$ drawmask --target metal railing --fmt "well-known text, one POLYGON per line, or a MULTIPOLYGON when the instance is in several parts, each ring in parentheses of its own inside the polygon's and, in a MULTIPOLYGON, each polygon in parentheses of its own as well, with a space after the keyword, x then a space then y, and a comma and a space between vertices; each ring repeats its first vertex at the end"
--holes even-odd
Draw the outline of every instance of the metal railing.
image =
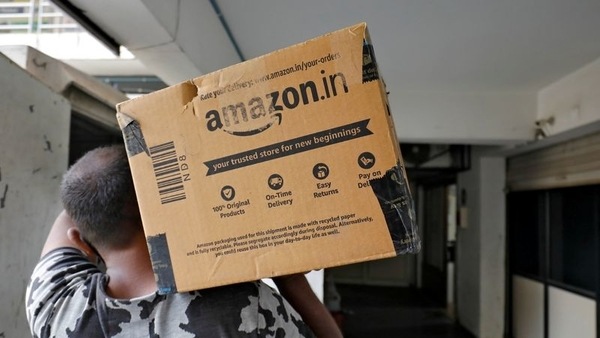
POLYGON ((32 33, 34 30, 35 0, 31 0, 29 1, 14 2, 10 1, 0 1, 0 33, 8 33, 12 32, 17 33, 32 33))
POLYGON ((0 0, 0 34, 13 33, 51 33, 74 32, 80 32, 84 31, 78 23, 65 14, 56 6, 51 1, 45 0, 12 1, 0 0))

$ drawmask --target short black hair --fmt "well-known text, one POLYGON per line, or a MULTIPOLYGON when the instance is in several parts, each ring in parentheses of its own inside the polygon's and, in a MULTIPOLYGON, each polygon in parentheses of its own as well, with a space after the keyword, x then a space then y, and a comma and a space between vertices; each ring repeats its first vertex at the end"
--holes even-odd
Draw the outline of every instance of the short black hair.
POLYGON ((123 145, 112 145, 94 149, 88 152, 75 162, 64 175, 60 190, 61 200, 66 211, 73 219, 84 239, 97 247, 114 248, 123 247, 131 240, 132 229, 125 229, 121 221, 124 207, 128 200, 135 197, 134 187, 125 149, 123 145))

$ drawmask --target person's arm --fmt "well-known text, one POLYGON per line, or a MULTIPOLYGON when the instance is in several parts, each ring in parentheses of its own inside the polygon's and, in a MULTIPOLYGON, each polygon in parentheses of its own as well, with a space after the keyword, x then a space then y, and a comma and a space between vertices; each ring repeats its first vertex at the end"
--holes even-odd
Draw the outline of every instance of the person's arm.
POLYGON ((319 338, 339 338, 343 337, 342 332, 329 312, 324 305, 316 296, 310 286, 304 274, 295 274, 291 275, 273 278, 274 281, 281 294, 302 317, 304 321, 319 338))
POLYGON ((49 233, 45 243, 42 250, 41 255, 42 256, 55 249, 62 247, 68 247, 79 248, 68 238, 68 232, 70 228, 75 227, 71 219, 64 210, 57 216, 57 217, 49 233))
POLYGON ((63 247, 69 247, 77 249, 83 252, 87 256, 90 261, 95 262, 97 257, 93 249, 88 246, 83 240, 80 235, 79 231, 70 216, 63 210, 57 217, 49 233, 41 253, 41 257, 55 249, 63 247))

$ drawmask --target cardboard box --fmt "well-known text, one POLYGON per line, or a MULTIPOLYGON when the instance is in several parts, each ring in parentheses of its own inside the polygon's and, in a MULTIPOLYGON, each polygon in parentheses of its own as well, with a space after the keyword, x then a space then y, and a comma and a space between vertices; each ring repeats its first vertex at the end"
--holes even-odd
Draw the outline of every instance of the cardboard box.
POLYGON ((411 197, 409 192, 383 82, 380 78, 365 24, 358 24, 170 87, 120 104, 117 115, 125 140, 153 265, 161 293, 179 292, 389 257, 419 249, 411 197))

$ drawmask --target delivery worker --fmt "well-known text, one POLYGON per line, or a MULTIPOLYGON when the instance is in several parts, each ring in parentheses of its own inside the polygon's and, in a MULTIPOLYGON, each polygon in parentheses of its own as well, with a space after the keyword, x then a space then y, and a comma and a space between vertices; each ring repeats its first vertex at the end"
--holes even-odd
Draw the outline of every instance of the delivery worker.
POLYGON ((31 332, 36 337, 270 337, 342 337, 330 314, 314 295, 303 275, 291 275, 274 280, 289 303, 273 290, 260 281, 237 284, 190 292, 159 295, 157 289, 124 147, 110 146, 95 149, 83 156, 64 175, 61 187, 61 197, 65 210, 61 212, 54 223, 43 248, 40 261, 34 269, 26 295, 26 310, 31 332), (298 313, 304 314, 304 321, 298 313))

